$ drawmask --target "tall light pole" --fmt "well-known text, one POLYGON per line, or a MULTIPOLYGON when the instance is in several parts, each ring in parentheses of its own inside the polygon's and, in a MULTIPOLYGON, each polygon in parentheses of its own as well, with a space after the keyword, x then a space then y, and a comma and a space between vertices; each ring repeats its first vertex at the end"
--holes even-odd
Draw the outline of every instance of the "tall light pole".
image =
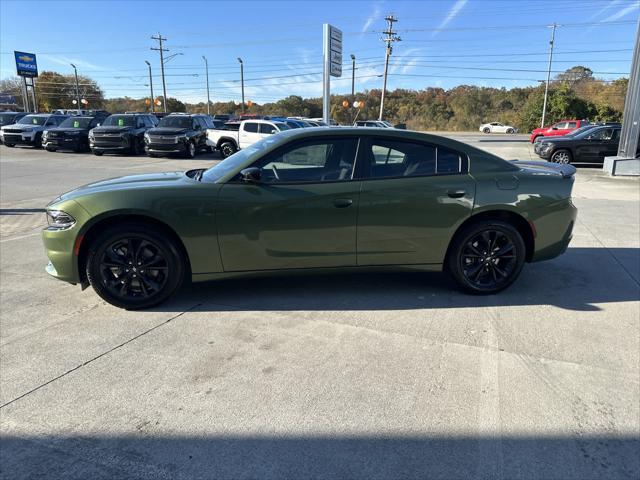
POLYGON ((203 59, 205 63, 206 77, 207 98, 207 114, 210 115, 210 98, 209 81, 208 62, 205 56, 202 56, 203 59))
POLYGON ((551 35, 549 55, 547 80, 545 86, 545 91, 543 105, 543 109, 541 123, 541 128, 544 127, 545 123, 546 110, 548 93, 550 78, 554 45, 555 33, 556 29, 559 25, 555 23, 549 26, 552 30, 551 35))
POLYGON ((241 105, 241 113, 244 113, 245 98, 244 93, 244 84, 243 65, 243 61, 239 56, 237 59, 240 64, 241 87, 242 104, 241 105))
POLYGON ((76 98, 77 105, 78 111, 80 108, 80 102, 79 87, 77 69, 75 65, 73 64, 69 64, 74 68, 75 76, 76 98))
POLYGON ((354 101, 355 89, 355 66, 356 58, 354 54, 350 54, 350 55, 352 62, 352 78, 351 99, 352 103, 354 101))
POLYGON ((382 90, 379 117, 378 121, 382 121, 383 117, 384 102, 386 89, 387 81, 389 58, 392 53, 392 43, 402 39, 398 36, 397 36, 395 31, 393 31, 393 23, 399 21, 392 15, 388 15, 385 19, 388 24, 387 31, 381 32, 387 36, 382 39, 386 44, 385 66, 384 71, 383 89, 382 90))
POLYGON ((152 36, 151 39, 159 41, 159 48, 151 47, 151 50, 155 50, 159 51, 160 55, 161 74, 162 78, 163 90, 163 107, 164 113, 167 113, 167 101, 166 88, 164 68, 164 60, 163 53, 170 50, 163 48, 163 41, 168 40, 158 33, 158 36, 152 36))
POLYGON ((154 101, 153 86, 152 73, 151 66, 150 62, 149 62, 145 60, 146 65, 147 63, 149 74, 150 90, 151 112, 154 113, 154 101))

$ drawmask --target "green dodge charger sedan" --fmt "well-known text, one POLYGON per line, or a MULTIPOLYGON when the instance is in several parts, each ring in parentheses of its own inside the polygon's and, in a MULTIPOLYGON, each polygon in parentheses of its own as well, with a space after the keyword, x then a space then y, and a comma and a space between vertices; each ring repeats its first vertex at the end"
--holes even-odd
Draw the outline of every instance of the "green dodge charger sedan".
POLYGON ((130 309, 150 307, 164 301, 178 289, 185 278, 201 281, 262 272, 283 273, 312 269, 399 268, 447 271, 467 292, 494 293, 509 286, 518 276, 524 263, 550 259, 564 252, 570 241, 577 212, 571 200, 575 167, 541 162, 510 162, 458 141, 410 131, 358 128, 317 128, 286 131, 261 140, 208 169, 122 177, 93 183, 61 195, 47 206, 48 227, 42 233, 49 262, 47 272, 63 281, 92 287, 108 303, 130 309))

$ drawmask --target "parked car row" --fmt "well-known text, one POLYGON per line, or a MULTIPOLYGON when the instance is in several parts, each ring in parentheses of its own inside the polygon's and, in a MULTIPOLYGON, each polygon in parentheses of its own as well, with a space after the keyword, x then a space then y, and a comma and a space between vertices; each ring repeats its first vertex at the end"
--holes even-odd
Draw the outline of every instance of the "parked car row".
POLYGON ((585 125, 562 136, 554 136, 550 138, 541 138, 534 143, 534 152, 543 159, 556 163, 564 164, 577 163, 603 163, 606 156, 616 156, 620 139, 621 123, 608 123, 606 124, 591 124, 585 125))

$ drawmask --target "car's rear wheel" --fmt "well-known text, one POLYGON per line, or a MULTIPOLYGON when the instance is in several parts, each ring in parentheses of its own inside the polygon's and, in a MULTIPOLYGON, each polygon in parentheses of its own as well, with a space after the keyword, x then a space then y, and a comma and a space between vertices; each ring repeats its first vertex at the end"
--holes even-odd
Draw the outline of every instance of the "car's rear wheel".
POLYGON ((488 134, 489 134, 491 130, 489 129, 491 128, 486 127, 483 129, 483 133, 488 134))
POLYGON ((160 230, 150 225, 124 224, 104 231, 90 247, 86 265, 87 278, 98 295, 113 306, 129 309, 149 308, 166 300, 179 288, 183 280, 185 268, 184 259, 176 242, 160 230))
POLYGON ((187 142, 187 144, 185 147, 185 157, 191 159, 195 158, 196 154, 196 147, 194 142, 187 142))
POLYGON ((221 154, 223 158, 226 158, 232 155, 237 151, 236 147, 233 143, 229 142, 225 142, 221 144, 220 149, 221 154))
POLYGON ((551 161, 555 163, 563 164, 567 164, 571 163, 572 158, 571 156, 571 152, 568 150, 564 149, 560 149, 553 153, 551 157, 551 161))
POLYGON ((506 288, 514 282, 520 273, 524 264, 526 255, 526 248, 521 235, 511 224, 498 220, 485 220, 470 225, 458 233, 454 239, 447 260, 447 268, 459 285, 467 291, 479 294, 489 294, 498 292, 506 288))

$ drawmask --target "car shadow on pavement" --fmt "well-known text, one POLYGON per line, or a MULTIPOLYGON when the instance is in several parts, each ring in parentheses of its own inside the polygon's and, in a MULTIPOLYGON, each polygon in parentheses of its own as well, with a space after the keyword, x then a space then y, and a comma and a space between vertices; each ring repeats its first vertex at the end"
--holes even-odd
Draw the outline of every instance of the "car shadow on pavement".
POLYGON ((461 292, 448 275, 437 272, 388 272, 341 274, 329 273, 297 273, 293 275, 280 275, 234 278, 210 282, 188 284, 170 301, 155 308, 161 311, 182 311, 185 304, 199 304, 197 310, 212 311, 277 311, 300 310, 324 311, 375 310, 401 310, 443 308, 473 308, 493 306, 553 305, 563 309, 581 311, 599 311, 601 303, 637 301, 640 297, 640 248, 582 248, 571 248, 562 256, 546 262, 526 264, 519 279, 505 291, 492 295, 472 295, 461 292))
POLYGON ((611 480, 637 478, 640 474, 640 461, 637 452, 640 446, 638 437, 586 435, 580 433, 563 437, 545 436, 522 437, 386 436, 309 436, 299 437, 287 435, 261 436, 164 436, 149 433, 127 436, 68 436, 28 437, 4 436, 0 441, 1 473, 14 480, 33 478, 98 479, 127 478, 193 478, 240 479, 305 478, 393 479, 397 478, 462 479, 486 478, 605 479, 611 480))

